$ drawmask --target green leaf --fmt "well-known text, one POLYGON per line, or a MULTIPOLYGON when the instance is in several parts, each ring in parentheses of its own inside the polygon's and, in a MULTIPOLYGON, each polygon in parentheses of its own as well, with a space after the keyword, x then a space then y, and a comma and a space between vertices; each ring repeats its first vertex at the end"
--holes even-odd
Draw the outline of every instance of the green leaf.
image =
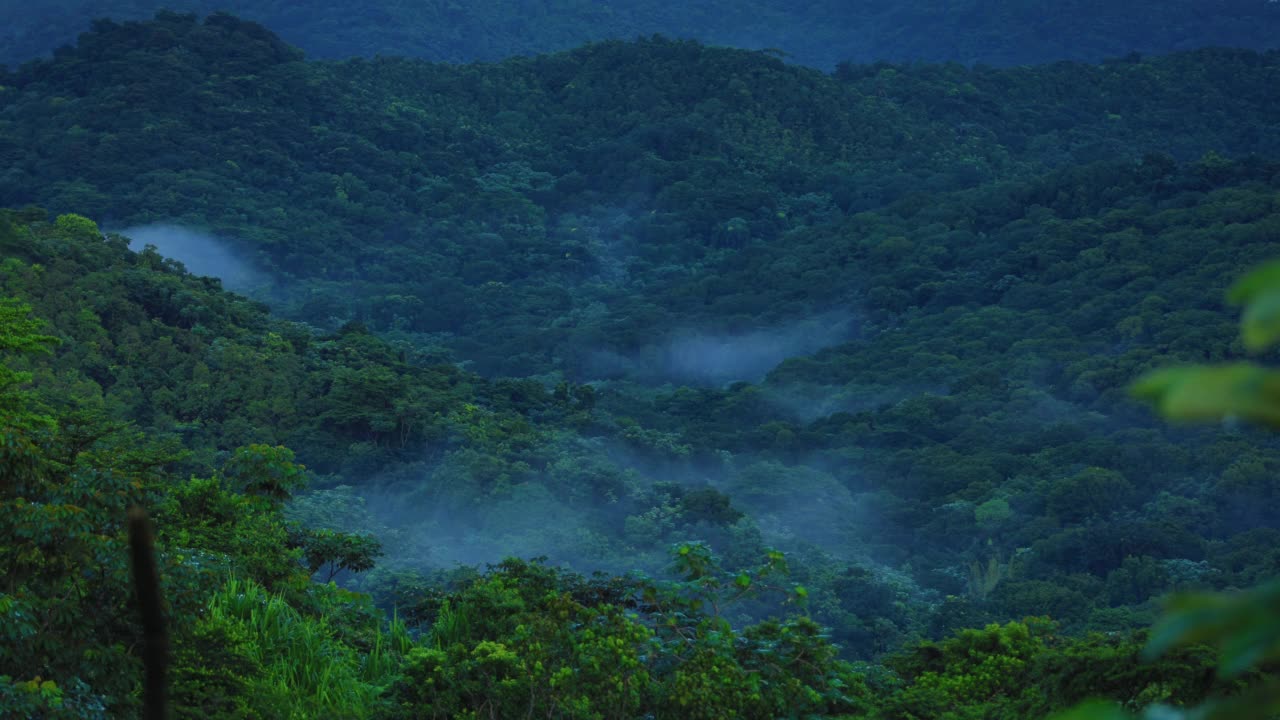
POLYGON ((1178 367, 1162 368, 1145 374, 1132 384, 1130 391, 1132 395, 1140 399, 1157 402, 1172 388, 1177 386, 1196 373, 1204 370, 1206 366, 1184 366, 1178 367))
POLYGON ((1280 260, 1273 260, 1259 267, 1243 277, 1230 287, 1227 294, 1227 300, 1233 304, 1241 305, 1253 302, 1257 298, 1266 293, 1280 289, 1280 260))
POLYGON ((1176 645, 1209 639, 1217 634, 1224 615, 1228 614, 1225 598, 1210 594, 1185 594, 1175 596, 1170 600, 1165 614, 1153 628, 1147 645, 1143 652, 1144 659, 1154 659, 1176 645))
POLYGON ((1158 411, 1168 419, 1180 421, 1212 421, 1234 416, 1269 425, 1280 426, 1280 373, 1249 363, 1237 363, 1221 366, 1192 366, 1160 369, 1140 378, 1131 388, 1132 394, 1155 404, 1158 411))
POLYGON ((1280 710, 1280 683, 1269 681, 1252 688, 1236 696, 1207 703, 1196 716, 1204 720, 1271 720, 1280 710))
POLYGON ((1261 661, 1276 648, 1280 635, 1280 625, 1274 622, 1260 623, 1254 627, 1240 630, 1226 638, 1223 644, 1218 674, 1224 677, 1232 677, 1242 674, 1261 661))
POLYGON ((1242 333, 1245 346, 1251 351, 1260 351, 1272 345, 1280 339, 1280 288, 1273 288, 1265 291, 1249 302, 1242 315, 1242 333))
POLYGON ((1280 656, 1280 616, 1275 611, 1280 602, 1280 583, 1271 583, 1245 592, 1226 594, 1182 594, 1171 599, 1166 614, 1154 628, 1144 654, 1148 659, 1157 656, 1174 645, 1203 642, 1216 645, 1220 652, 1218 674, 1223 677, 1234 677, 1263 661, 1280 656))

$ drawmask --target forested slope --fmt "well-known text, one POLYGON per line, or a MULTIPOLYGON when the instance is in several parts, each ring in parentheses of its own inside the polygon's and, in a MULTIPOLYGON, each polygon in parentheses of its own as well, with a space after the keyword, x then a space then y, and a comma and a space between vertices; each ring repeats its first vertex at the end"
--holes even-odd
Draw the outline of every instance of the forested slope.
MULTIPOLYGON (((592 46, 571 53, 488 66, 453 67, 398 60, 309 65, 260 27, 232 19, 167 16, 153 23, 101 27, 72 53, 0 79, 0 154, 6 161, 0 203, 38 203, 56 212, 84 212, 115 228, 158 220, 197 224, 240 241, 271 273, 299 280, 284 312, 316 324, 357 318, 375 327, 429 334, 483 371, 523 375, 557 369, 579 379, 601 371, 590 363, 600 352, 628 354, 729 313, 704 313, 707 280, 744 255, 836 232, 846 216, 910 197, 915 204, 935 202, 927 195, 1000 182, 1023 182, 1053 167, 1164 152, 1186 161, 1206 153, 1276 155, 1276 54, 1212 51, 1131 63, 1002 71, 930 66, 851 69, 837 78, 784 65, 770 56, 663 41, 592 46)), ((738 324, 760 330, 812 311, 777 293, 752 293, 757 304, 738 324)), ((829 302, 849 304, 867 291, 859 267, 849 267, 829 302)))
MULTIPOLYGON (((400 573, 373 585, 378 599, 398 607, 390 623, 367 596, 308 579, 369 570, 385 548, 403 568, 405 546, 328 528, 324 520, 368 521, 360 503, 295 462, 290 450, 258 442, 224 451, 236 432, 204 426, 229 412, 245 419, 251 438, 302 429, 294 438, 308 455, 353 433, 327 423, 377 399, 343 393, 341 376, 355 371, 401 377, 410 394, 453 392, 448 404, 467 411, 445 422, 480 454, 496 418, 514 413, 476 378, 441 367, 434 374, 399 363, 384 343, 352 327, 331 338, 266 317, 261 308, 147 250, 136 255, 80 215, 48 219, 30 210, 0 214, 5 299, 0 304, 0 431, 4 485, 0 485, 0 561, 6 582, 0 594, 0 711, 17 717, 96 718, 138 716, 142 671, 135 644, 141 635, 128 581, 123 517, 131 503, 146 507, 156 522, 171 647, 169 698, 175 717, 462 717, 481 710, 508 716, 534 711, 573 717, 912 717, 946 708, 982 715, 1041 716, 1097 694, 1127 703, 1191 702, 1244 684, 1215 682, 1210 653, 1196 648, 1139 666, 1140 635, 1063 637, 1046 618, 967 631, 941 643, 912 646, 884 667, 860 669, 840 660, 821 627, 794 610, 818 609, 832 597, 860 602, 868 619, 882 625, 900 602, 865 569, 845 570, 830 588, 804 554, 791 556, 757 546, 758 558, 727 569, 702 542, 680 542, 673 547, 675 581, 581 576, 512 559, 483 573, 463 570, 433 579, 400 573), (200 406, 176 411, 192 418, 177 426, 165 415, 184 392, 200 406), (762 602, 786 618, 754 623, 741 612, 762 602), (322 420, 277 416, 294 402, 322 420), (817 581, 812 589, 794 582, 796 575, 817 581)), ((717 492, 661 487, 662 503, 626 525, 629 532, 653 532, 696 512, 720 522, 743 519, 717 492)), ((562 413, 594 414, 581 393, 562 413)))
POLYGON ((918 61, 977 63, 1001 66, 1071 60, 1093 61, 1135 53, 1163 53, 1207 47, 1275 48, 1280 31, 1280 10, 1265 0, 1165 0, 1131 0, 1121 3, 1084 0, 1057 2, 970 0, 947 2, 871 0, 792 3, 778 0, 714 0, 696 3, 674 3, 661 0, 615 0, 611 2, 523 0, 462 4, 435 0, 407 3, 394 0, 362 0, 357 4, 317 0, 50 0, 33 5, 6 0, 0 6, 0 64, 18 65, 72 42, 94 18, 145 19, 162 8, 203 14, 224 10, 267 25, 315 58, 406 56, 446 62, 492 61, 569 49, 587 42, 659 34, 748 49, 778 48, 793 61, 829 71, 841 62, 918 61))
MULTIPOLYGON (((1140 635, 1164 593, 1242 587, 1276 575, 1280 444, 1239 425, 1167 428, 1126 397, 1131 380, 1152 367, 1242 354, 1223 289, 1237 275, 1280 250, 1280 95, 1274 91, 1280 54, 1211 50, 1101 64, 996 70, 958 66, 847 66, 832 76, 786 65, 767 54, 659 40, 601 44, 551 56, 457 67, 415 60, 313 62, 257 24, 165 14, 148 23, 99 24, 78 48, 0 76, 0 377, 8 458, 1 609, 10 619, 40 617, 64 641, 0 652, 1 700, 129 711, 136 682, 126 612, 120 512, 140 501, 156 514, 186 646, 202 648, 178 662, 192 716, 270 714, 305 695, 328 717, 443 717, 492 706, 507 714, 688 716, 708 696, 707 715, 924 717, 962 706, 972 717, 1035 717, 1103 693, 1133 705, 1195 701, 1215 685, 1208 652, 1192 648, 1162 665, 1136 666, 1140 635), (257 269, 256 301, 100 227, 162 236, 167 226, 205 232, 257 269), (318 667, 318 657, 351 694, 322 697, 289 667, 318 667), (271 665, 300 632, 315 656, 271 665), (74 622, 88 602, 112 608, 91 628, 74 622), (545 555, 551 565, 511 560, 486 572, 458 566, 545 555), (251 628, 260 602, 288 622, 251 628), (583 579, 556 566, 642 575, 583 579), (383 626, 374 607, 396 610, 409 626, 383 626), (572 674, 573 657, 595 657, 598 673, 572 674), (835 655, 882 663, 855 670, 835 655), (336 577, 352 591, 306 582, 336 577)), ((16 642, 42 625, 11 621, 16 642)))

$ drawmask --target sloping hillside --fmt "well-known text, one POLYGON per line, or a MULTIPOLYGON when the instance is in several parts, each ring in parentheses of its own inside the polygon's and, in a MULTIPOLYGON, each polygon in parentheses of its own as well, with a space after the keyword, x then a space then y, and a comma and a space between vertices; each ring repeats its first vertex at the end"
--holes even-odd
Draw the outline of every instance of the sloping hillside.
POLYGON ((1152 366, 1240 357, 1235 315, 1221 300, 1229 281, 1280 251, 1280 54, 1218 49, 1104 63, 1001 69, 937 65, 851 65, 830 76, 764 54, 661 39, 601 43, 554 55, 456 67, 400 58, 317 63, 254 22, 165 14, 147 23, 99 23, 75 48, 0 76, 0 207, 0 338, 0 452, 6 453, 0 506, 0 712, 133 713, 138 698, 119 513, 132 501, 152 507, 181 625, 176 696, 189 717, 277 716, 287 706, 330 717, 464 716, 469 713, 682 717, 929 716, 957 707, 972 717, 1039 717, 1097 692, 1130 704, 1196 702, 1214 687, 1212 657, 1199 648, 1135 670, 1142 628, 1169 591, 1250 586, 1277 573, 1280 443, 1247 427, 1169 428, 1127 397, 1126 387, 1152 366), (837 655, 886 663, 858 674, 837 655), (383 623, 377 609, 392 609, 413 627, 383 623), (559 566, 616 573, 586 580, 559 566), (145 244, 188 258, 193 272, 145 244))
MULTIPOLYGON (((224 235, 275 276, 295 281, 284 313, 321 325, 352 319, 427 337, 488 372, 524 375, 558 369, 578 379, 602 372, 593 356, 633 353, 677 330, 699 330, 726 314, 706 311, 708 282, 745 256, 814 243, 858 212, 892 205, 934 203, 937 194, 995 183, 1026 182, 1051 168, 1162 152, 1187 161, 1207 153, 1277 155, 1276 55, 1212 50, 1133 63, 1001 71, 937 66, 852 68, 837 78, 785 65, 766 55, 664 41, 595 45, 570 53, 500 64, 456 67, 401 60, 307 63, 261 27, 229 18, 193 19, 171 15, 151 23, 101 27, 72 52, 0 80, 0 152, 9 167, 0 180, 0 203, 86 212, 114 229, 161 221, 193 225, 224 235)), ((761 330, 812 312, 782 294, 755 293, 754 307, 734 327, 761 330)), ((859 267, 841 285, 821 284, 823 310, 859 301, 869 290, 859 267)), ((771 272, 738 285, 756 287, 784 279, 771 272)))
POLYGON ((17 65, 72 43, 94 18, 147 19, 160 8, 202 14, 224 10, 269 26, 316 58, 341 59, 356 56, 406 56, 453 63, 503 60, 511 57, 567 50, 587 42, 660 34, 745 49, 777 48, 792 61, 829 71, 841 62, 914 61, 978 63, 999 66, 1046 63, 1061 60, 1097 61, 1136 52, 1157 54, 1210 47, 1275 48, 1280 31, 1280 10, 1265 0, 1165 0, 1032 2, 884 0, 785 2, 778 0, 713 0, 695 3, 675 3, 658 0, 615 0, 606 4, 581 0, 505 0, 473 4, 430 0, 408 3, 391 0, 362 0, 357 4, 318 0, 48 0, 34 5, 7 0, 0 1, 0 64, 17 65))

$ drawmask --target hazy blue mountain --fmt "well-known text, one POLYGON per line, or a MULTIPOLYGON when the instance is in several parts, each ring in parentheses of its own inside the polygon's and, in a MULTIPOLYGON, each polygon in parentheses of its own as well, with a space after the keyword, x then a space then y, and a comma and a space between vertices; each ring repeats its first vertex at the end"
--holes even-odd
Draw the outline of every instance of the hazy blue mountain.
POLYGON ((777 48, 796 62, 829 70, 841 61, 953 61, 999 65, 1042 63, 1065 59, 1094 60, 1137 52, 1158 53, 1212 46, 1271 48, 1280 36, 1280 4, 1266 0, 1129 0, 1002 1, 998 0, 810 0, 711 0, 697 4, 664 0, 619 0, 607 3, 584 0, 496 0, 489 2, 370 0, 339 2, 332 0, 48 0, 37 3, 0 1, 0 63, 17 64, 74 41, 93 18, 143 19, 162 8, 202 13, 225 10, 263 23, 315 58, 385 55, 403 55, 450 62, 483 61, 571 48, 588 41, 632 38, 656 33, 751 49, 777 48))

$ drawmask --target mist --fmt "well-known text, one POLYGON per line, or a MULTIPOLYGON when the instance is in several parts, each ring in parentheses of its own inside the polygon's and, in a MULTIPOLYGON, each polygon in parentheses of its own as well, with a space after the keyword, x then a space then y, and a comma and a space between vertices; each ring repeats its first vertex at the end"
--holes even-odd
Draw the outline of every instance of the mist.
POLYGON ((219 278, 226 289, 243 293, 257 289, 268 280, 264 274, 255 269, 247 262, 237 257, 227 241, 212 234, 177 225, 160 223, 128 228, 118 233, 131 240, 131 248, 137 252, 147 245, 153 245, 161 255, 179 261, 193 274, 219 278))
POLYGON ((893 404, 924 393, 946 396, 950 394, 950 389, 942 385, 926 385, 897 387, 851 383, 844 385, 826 385, 814 383, 789 381, 777 383, 767 381, 759 386, 761 394, 777 409, 780 416, 806 424, 838 413, 858 413, 893 404))
POLYGON ((717 467, 648 461, 622 445, 598 439, 566 442, 555 447, 556 462, 509 478, 506 488, 490 487, 484 468, 471 465, 477 458, 464 449, 435 460, 409 463, 388 474, 368 478, 348 490, 360 500, 328 502, 334 517, 346 514, 346 508, 358 507, 361 519, 323 522, 333 529, 372 531, 383 543, 386 555, 379 563, 382 568, 425 571, 496 563, 507 557, 544 557, 550 563, 585 573, 600 571, 618 574, 637 571, 660 576, 670 563, 667 550, 673 542, 696 538, 707 542, 728 561, 757 562, 745 538, 787 550, 811 547, 839 560, 868 562, 866 528, 873 524, 848 486, 849 465, 825 471, 807 462, 793 465, 738 456, 717 467), (734 509, 746 515, 735 524, 710 525, 678 508, 678 495, 669 495, 666 486, 678 486, 689 492, 716 490, 726 493, 734 509))
POLYGON ((728 332, 709 329, 685 329, 672 332, 664 342, 648 346, 631 357, 610 351, 596 352, 586 363, 586 372, 596 379, 628 378, 644 382, 671 382, 695 386, 716 387, 743 381, 758 382, 787 358, 811 354, 824 348, 854 339, 858 336, 860 326, 852 314, 841 312, 829 312, 781 326, 737 332, 728 332))

